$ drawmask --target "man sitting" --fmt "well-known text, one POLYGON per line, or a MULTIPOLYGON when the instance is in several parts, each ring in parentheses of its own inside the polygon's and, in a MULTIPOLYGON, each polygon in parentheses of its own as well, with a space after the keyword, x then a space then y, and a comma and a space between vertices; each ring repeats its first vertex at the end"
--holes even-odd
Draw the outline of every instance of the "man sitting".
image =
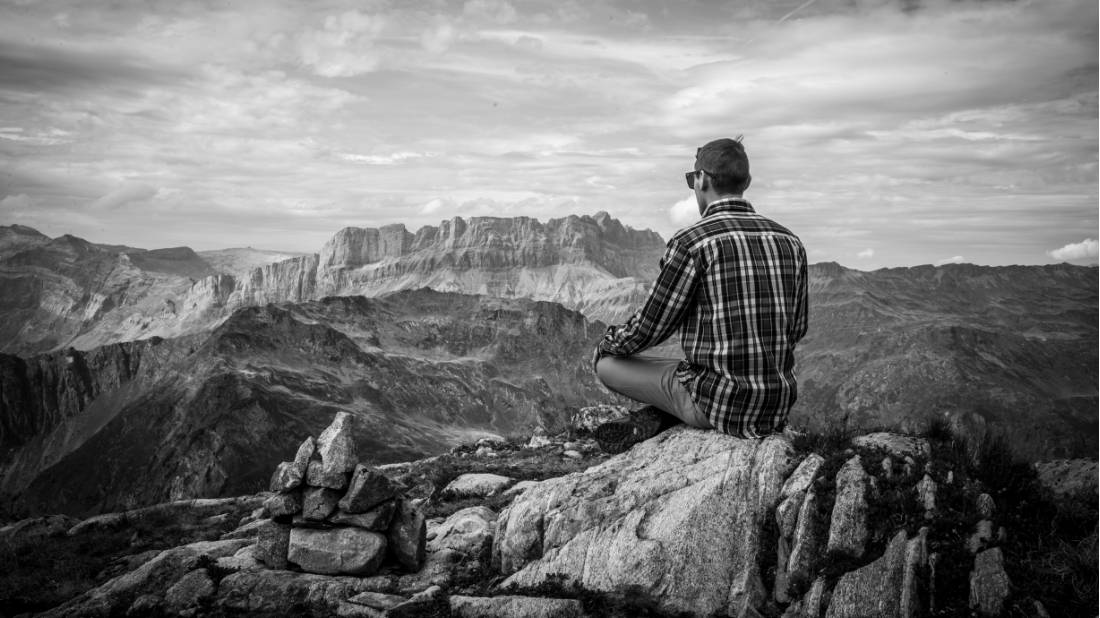
POLYGON ((715 429, 734 436, 755 439, 782 430, 798 392, 794 372, 794 349, 807 330, 807 270, 805 250, 799 238, 788 229, 761 215, 741 196, 751 182, 748 159, 740 140, 718 139, 698 149, 693 171, 686 174, 687 185, 694 190, 702 219, 675 234, 668 243, 653 290, 643 305, 625 324, 610 327, 592 355, 597 376, 607 388, 648 405, 621 420, 603 424, 595 430, 595 437, 606 452, 621 452, 678 420, 694 427, 715 429), (664 341, 678 329, 685 359, 662 358, 638 354, 664 341))

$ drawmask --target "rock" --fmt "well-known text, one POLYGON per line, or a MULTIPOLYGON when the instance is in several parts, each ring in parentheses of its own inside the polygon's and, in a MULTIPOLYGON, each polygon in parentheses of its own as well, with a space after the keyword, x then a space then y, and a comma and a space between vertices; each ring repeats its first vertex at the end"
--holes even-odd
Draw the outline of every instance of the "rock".
POLYGON ((816 492, 811 487, 807 492, 798 513, 794 532, 791 538, 791 548, 786 567, 785 580, 786 585, 800 585, 809 579, 816 570, 817 562, 823 542, 822 533, 817 517, 817 506, 818 500, 816 492))
POLYGON ((907 542, 899 605, 900 615, 909 618, 915 618, 926 615, 921 599, 926 597, 932 581, 928 576, 928 540, 929 528, 923 526, 918 532, 917 536, 907 542))
POLYGON ((993 548, 977 554, 974 567, 970 574, 970 593, 969 606, 983 616, 1001 616, 1004 603, 1010 592, 1010 581, 1004 570, 1002 554, 1000 548, 993 548))
POLYGON ((1042 485, 1053 492, 1058 498, 1073 495, 1083 491, 1091 491, 1094 495, 1097 489, 1098 467, 1097 459, 1062 459, 1032 464, 1042 485))
POLYGON ((982 493, 977 497, 976 504, 977 510, 983 519, 992 519, 993 515, 995 514, 996 508, 994 500, 988 493, 982 493))
POLYGON ((852 443, 858 447, 882 450, 899 459, 903 459, 907 456, 912 457, 921 457, 926 459, 931 456, 931 447, 926 439, 888 432, 877 432, 853 438, 852 443))
POLYGON ((340 509, 349 514, 364 513, 376 506, 397 496, 397 489, 389 478, 375 467, 357 464, 346 494, 339 502, 340 509))
POLYGON ((387 544, 386 537, 381 534, 353 527, 318 530, 302 528, 293 528, 290 532, 287 560, 297 565, 305 571, 313 573, 334 575, 338 574, 361 575, 368 575, 376 572, 384 557, 387 544))
POLYGON ((560 599, 536 597, 514 596, 476 597, 453 595, 449 599, 450 611, 455 618, 578 618, 585 615, 580 602, 573 599, 560 599))
POLYGON ((390 591, 405 594, 414 594, 434 585, 436 586, 449 587, 453 579, 454 573, 465 559, 463 555, 453 550, 447 549, 443 549, 433 552, 427 552, 423 565, 418 571, 400 576, 396 578, 390 591))
POLYGON ((544 435, 533 435, 525 445, 525 448, 534 449, 542 448, 551 445, 552 441, 544 435))
POLYGON ((266 494, 211 499, 207 498, 180 500, 143 507, 122 512, 103 514, 86 519, 68 530, 67 536, 77 536, 88 533, 115 530, 132 527, 136 524, 152 520, 154 524, 167 519, 174 521, 194 521, 216 514, 260 507, 267 496, 266 494))
POLYGON ((71 529, 79 524, 81 520, 65 515, 50 515, 25 519, 0 527, 0 547, 26 545, 40 538, 63 536, 71 529))
POLYGON ((385 611, 376 609, 363 605, 352 603, 348 601, 339 601, 337 607, 335 614, 336 618, 384 618, 388 615, 385 611))
POLYGON ((256 546, 253 552, 255 559, 274 569, 286 569, 287 562, 288 547, 291 529, 290 525, 268 520, 268 524, 258 529, 256 540, 256 546))
POLYGON ((475 456, 484 457, 488 457, 497 456, 496 451, 492 448, 488 446, 479 446, 475 452, 475 456))
POLYGON ((806 618, 821 618, 824 614, 831 597, 827 592, 826 587, 826 580, 822 577, 815 579, 810 589, 802 599, 802 615, 806 618))
POLYGON ((402 596, 368 591, 364 591, 348 599, 349 602, 369 607, 380 610, 386 610, 396 606, 408 600, 407 598, 402 596))
POLYGON ((329 521, 334 524, 353 526, 369 530, 382 532, 387 531, 391 523, 396 509, 396 500, 390 500, 375 506, 365 513, 347 513, 339 509, 329 517, 329 521))
POLYGON ((522 493, 530 488, 538 485, 539 481, 527 480, 520 481, 503 491, 502 496, 506 498, 515 496, 522 493))
POLYGON ((837 493, 832 513, 827 546, 827 552, 841 554, 856 558, 863 556, 868 535, 867 520, 868 506, 865 495, 867 475, 863 469, 860 457, 856 455, 847 461, 838 472, 836 477, 837 493))
POLYGON ((994 536, 993 522, 987 519, 983 519, 976 524, 975 531, 967 540, 967 549, 972 554, 976 554, 987 547, 994 536))
POLYGON ((317 441, 317 451, 320 455, 324 475, 341 474, 354 470, 358 462, 358 457, 354 440, 352 436, 352 416, 346 412, 338 412, 330 425, 322 432, 317 441))
POLYGON ((324 487, 337 490, 346 488, 348 483, 348 476, 346 472, 326 472, 321 461, 309 461, 306 474, 306 484, 315 487, 324 487))
POLYGON ((917 572, 923 553, 925 534, 919 535, 911 542, 906 540, 906 534, 904 530, 897 533, 890 542, 883 556, 859 569, 844 574, 838 581, 833 591, 826 614, 826 618, 865 618, 869 616, 884 617, 898 616, 913 617, 921 615, 917 606, 917 585, 917 572))
POLYGON ((141 618, 147 616, 159 614, 163 603, 163 597, 152 594, 144 594, 136 598, 129 608, 126 614, 128 617, 141 618))
POLYGON ((885 478, 889 479, 893 478, 894 470, 894 463, 892 458, 888 456, 883 458, 881 465, 885 478))
POLYGON ((398 502, 396 512, 388 532, 388 537, 391 553, 399 564, 407 571, 412 572, 419 571, 424 562, 426 554, 426 519, 423 510, 418 503, 402 498, 398 502))
POLYGON ((436 530, 436 535, 428 546, 430 552, 445 548, 450 549, 477 560, 483 560, 489 556, 494 536, 497 514, 485 506, 476 506, 457 511, 445 520, 436 530))
POLYGON ((576 460, 583 459, 583 454, 575 450, 566 450, 561 454, 567 458, 576 460))
POLYGON ((780 492, 781 499, 786 498, 795 494, 805 492, 810 486, 821 466, 824 462, 824 458, 815 453, 811 453, 802 461, 791 475, 786 479, 780 492))
POLYGON ((38 615, 44 618, 67 618, 73 616, 105 616, 123 613, 139 596, 161 594, 187 573, 197 568, 204 557, 214 560, 233 554, 250 541, 243 539, 231 540, 198 542, 162 551, 155 557, 129 572, 115 577, 98 587, 83 593, 61 605, 38 615))
POLYGON ((689 612, 697 616, 761 606, 766 599, 756 564, 762 550, 763 519, 770 517, 783 481, 794 467, 791 444, 782 435, 747 441, 716 432, 677 426, 586 471, 543 481, 521 495, 498 517, 498 529, 493 548, 493 562, 507 578, 501 586, 533 587, 553 581, 565 586, 577 584, 590 591, 619 591, 628 586, 666 613, 689 612))
POLYGON ((304 490, 302 512, 304 519, 315 521, 323 521, 332 514, 341 498, 341 493, 337 490, 320 487, 309 487, 304 490))
POLYGON ((179 613, 185 610, 196 607, 213 598, 215 591, 215 584, 205 569, 195 569, 186 574, 166 591, 164 599, 164 608, 171 613, 179 613))
POLYGON ((271 518, 288 518, 302 511, 302 495, 300 491, 296 490, 288 493, 278 493, 265 500, 263 504, 265 513, 271 518))
POLYGON ((230 574, 220 582, 215 602, 216 606, 231 615, 244 614, 251 616, 332 616, 341 602, 360 591, 360 579, 353 577, 336 577, 306 573, 264 570, 230 574))
POLYGON ((303 476, 294 462, 281 462, 277 467, 271 479, 269 490, 275 492, 287 492, 300 486, 303 480, 303 476))
POLYGON ((299 447, 293 461, 295 466, 299 472, 301 477, 304 479, 311 459, 316 449, 316 444, 314 438, 310 435, 299 447))
POLYGON ((475 497, 482 498, 494 495, 515 483, 515 480, 509 477, 494 474, 480 473, 471 473, 462 475, 451 481, 443 490, 442 495, 453 498, 462 498, 475 497))
POLYGON ((570 423, 571 428, 578 432, 591 433, 598 426, 609 421, 619 419, 629 415, 629 410, 624 406, 603 404, 599 405, 580 408, 572 417, 570 423))
POLYGON ((422 618, 434 616, 447 616, 450 611, 448 599, 442 588, 436 584, 422 591, 415 594, 406 601, 391 608, 387 611, 386 618, 422 618))
POLYGON ((255 555, 256 545, 250 545, 240 549, 234 555, 225 557, 218 558, 216 562, 217 567, 224 570, 233 572, 247 570, 254 570, 264 568, 264 565, 256 559, 255 555))
POLYGON ((930 475, 925 474, 916 488, 917 493, 925 512, 925 518, 931 518, 936 510, 937 485, 930 475))
POLYGON ((224 539, 255 538, 259 530, 265 525, 268 519, 257 519, 248 522, 231 531, 224 534, 219 538, 224 539))

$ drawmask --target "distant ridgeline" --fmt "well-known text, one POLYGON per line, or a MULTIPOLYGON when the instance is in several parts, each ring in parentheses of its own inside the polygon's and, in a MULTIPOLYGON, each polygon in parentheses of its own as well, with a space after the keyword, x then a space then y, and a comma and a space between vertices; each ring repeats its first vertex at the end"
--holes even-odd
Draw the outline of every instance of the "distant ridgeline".
MULTIPOLYGON (((591 375, 587 354, 607 321, 623 320, 644 299, 665 244, 654 232, 633 230, 602 213, 541 222, 527 218, 457 218, 411 233, 402 226, 342 229, 317 254, 290 256, 242 249, 197 253, 187 248, 147 250, 93 244, 68 235, 53 239, 21 226, 0 227, 0 359, 0 492, 43 507, 85 513, 193 496, 232 495, 260 487, 276 461, 257 461, 254 453, 290 448, 296 436, 318 433, 338 411, 352 412, 364 429, 362 450, 383 463, 434 454, 482 432, 501 434, 560 429, 569 408, 608 400, 591 375)), ((794 426, 822 432, 839 427, 919 431, 941 418, 963 433, 999 432, 1026 459, 1094 456, 1097 449, 1097 268, 1066 265, 995 267, 955 265, 856 271, 833 264, 811 265, 811 328, 798 353, 799 401, 791 415, 794 426)))

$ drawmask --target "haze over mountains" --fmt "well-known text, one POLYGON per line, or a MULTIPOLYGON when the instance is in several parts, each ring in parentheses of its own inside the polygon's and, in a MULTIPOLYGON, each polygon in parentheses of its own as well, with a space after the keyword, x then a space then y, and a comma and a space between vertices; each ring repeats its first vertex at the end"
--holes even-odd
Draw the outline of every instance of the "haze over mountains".
MULTIPOLYGON (((295 436, 319 432, 339 409, 356 414, 363 452, 384 463, 437 453, 479 432, 507 433, 559 428, 571 408, 610 400, 588 370, 588 352, 608 320, 621 320, 644 299, 665 244, 657 234, 633 230, 602 214, 539 222, 529 218, 457 218, 411 233, 402 226, 341 229, 318 253, 257 265, 270 256, 246 249, 197 253, 187 248, 148 250, 98 245, 68 235, 53 239, 19 225, 0 228, 0 380, 0 493, 18 497, 17 507, 87 513, 191 496, 229 495, 255 489, 275 464, 271 454, 293 450, 295 436)), ((842 426, 917 430, 942 417, 962 431, 1002 431, 1019 453, 1031 459, 1095 455, 1097 447, 1097 268, 1065 265, 998 267, 959 265, 855 271, 833 264, 811 265, 811 328, 799 351, 800 399, 792 413, 793 426, 818 430, 842 426)))

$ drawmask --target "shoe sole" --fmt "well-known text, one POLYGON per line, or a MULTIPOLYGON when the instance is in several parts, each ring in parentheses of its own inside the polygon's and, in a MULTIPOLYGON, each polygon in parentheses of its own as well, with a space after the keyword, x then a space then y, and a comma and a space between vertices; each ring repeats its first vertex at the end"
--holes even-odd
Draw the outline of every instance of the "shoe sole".
POLYGON ((604 423, 595 429, 594 436, 601 449, 605 452, 611 454, 617 454, 625 451, 635 444, 653 437, 660 432, 661 420, 661 412, 646 407, 634 412, 626 419, 604 423))

